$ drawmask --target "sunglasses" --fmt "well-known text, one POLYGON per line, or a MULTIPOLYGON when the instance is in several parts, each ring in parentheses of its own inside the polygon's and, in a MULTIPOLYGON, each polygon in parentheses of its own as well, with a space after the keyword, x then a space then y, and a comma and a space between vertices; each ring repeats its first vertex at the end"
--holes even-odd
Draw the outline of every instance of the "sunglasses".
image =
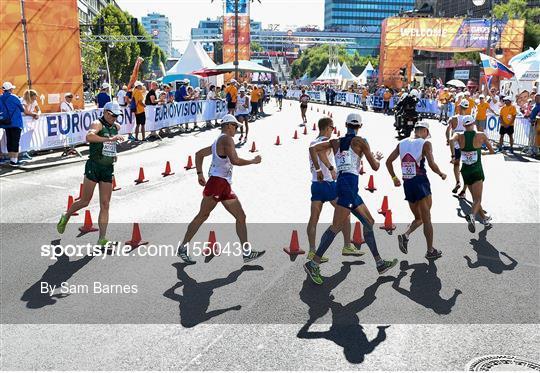
POLYGON ((120 115, 115 114, 112 112, 108 110, 107 111, 109 114, 110 115, 114 117, 115 118, 116 118, 120 115))

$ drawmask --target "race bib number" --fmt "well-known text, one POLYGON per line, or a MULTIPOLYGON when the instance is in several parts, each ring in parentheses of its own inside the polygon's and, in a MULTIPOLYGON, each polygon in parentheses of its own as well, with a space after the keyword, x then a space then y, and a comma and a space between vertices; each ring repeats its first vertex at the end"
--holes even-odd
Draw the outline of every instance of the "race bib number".
POLYGON ((411 179, 415 177, 416 175, 416 162, 402 162, 402 175, 403 179, 411 179))
POLYGON ((103 145, 102 155, 106 157, 116 157, 117 152, 116 151, 116 142, 104 142, 103 145))
POLYGON ((461 161, 466 165, 471 165, 477 162, 478 160, 478 155, 477 151, 467 151, 469 152, 462 151, 461 157, 461 161))
POLYGON ((344 151, 337 153, 335 158, 336 162, 336 167, 338 171, 348 171, 351 169, 352 163, 352 158, 350 152, 351 151, 344 151))

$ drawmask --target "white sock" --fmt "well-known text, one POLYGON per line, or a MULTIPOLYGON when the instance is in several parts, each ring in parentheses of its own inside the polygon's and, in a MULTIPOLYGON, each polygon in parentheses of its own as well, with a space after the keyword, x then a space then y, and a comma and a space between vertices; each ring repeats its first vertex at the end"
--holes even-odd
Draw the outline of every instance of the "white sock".
POLYGON ((10 161, 16 163, 18 162, 18 158, 16 157, 12 158, 10 158, 10 161))

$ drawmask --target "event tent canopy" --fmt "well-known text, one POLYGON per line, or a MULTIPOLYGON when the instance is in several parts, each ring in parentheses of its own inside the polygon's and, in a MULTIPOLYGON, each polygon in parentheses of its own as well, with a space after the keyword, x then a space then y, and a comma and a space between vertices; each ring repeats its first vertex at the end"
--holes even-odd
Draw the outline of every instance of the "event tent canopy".
POLYGON ((165 83, 186 78, 186 75, 192 75, 191 72, 205 68, 214 68, 216 65, 210 58, 199 43, 195 43, 191 40, 190 40, 184 53, 182 56, 172 68, 167 71, 163 81, 165 83))
POLYGON ((358 81, 363 84, 367 83, 367 81, 368 73, 375 70, 371 62, 368 62, 368 63, 363 71, 357 78, 358 81))
MULTIPOLYGON (((271 73, 275 73, 275 71, 271 69, 248 60, 238 60, 238 70, 245 72, 258 72, 271 73)), ((223 64, 216 66, 212 68, 214 70, 224 72, 222 73, 235 71, 235 67, 233 62, 228 62, 223 64)))
POLYGON ((414 64, 413 62, 411 71, 413 78, 416 75, 424 75, 424 73, 419 70, 414 64))
POLYGON ((317 81, 340 81, 339 71, 341 70, 341 66, 338 62, 338 66, 334 67, 335 72, 331 70, 330 64, 328 64, 323 72, 316 80, 317 81))
POLYGON ((341 80, 353 80, 356 78, 354 74, 352 74, 352 73, 345 62, 343 64, 338 71, 338 75, 339 75, 341 80))

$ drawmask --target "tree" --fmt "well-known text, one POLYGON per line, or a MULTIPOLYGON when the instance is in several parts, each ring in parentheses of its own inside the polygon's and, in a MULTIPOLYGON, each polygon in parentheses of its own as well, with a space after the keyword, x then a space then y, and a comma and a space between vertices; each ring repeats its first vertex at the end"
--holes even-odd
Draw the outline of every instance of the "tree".
POLYGON ((81 59, 83 72, 86 81, 97 81, 100 76, 100 67, 104 65, 104 60, 103 55, 101 51, 99 43, 91 42, 93 43, 81 43, 81 59))
POLYGON ((264 50, 260 43, 256 42, 251 42, 250 47, 251 51, 254 52, 263 52, 264 50))
POLYGON ((536 48, 540 43, 540 7, 529 7, 527 1, 528 0, 509 0, 494 6, 494 13, 495 17, 500 18, 506 16, 510 19, 525 19, 524 50, 528 49, 529 47, 536 48))
POLYGON ((458 53, 454 53, 452 58, 454 62, 463 61, 471 61, 476 63, 480 63, 480 56, 478 52, 456 52, 458 53))

